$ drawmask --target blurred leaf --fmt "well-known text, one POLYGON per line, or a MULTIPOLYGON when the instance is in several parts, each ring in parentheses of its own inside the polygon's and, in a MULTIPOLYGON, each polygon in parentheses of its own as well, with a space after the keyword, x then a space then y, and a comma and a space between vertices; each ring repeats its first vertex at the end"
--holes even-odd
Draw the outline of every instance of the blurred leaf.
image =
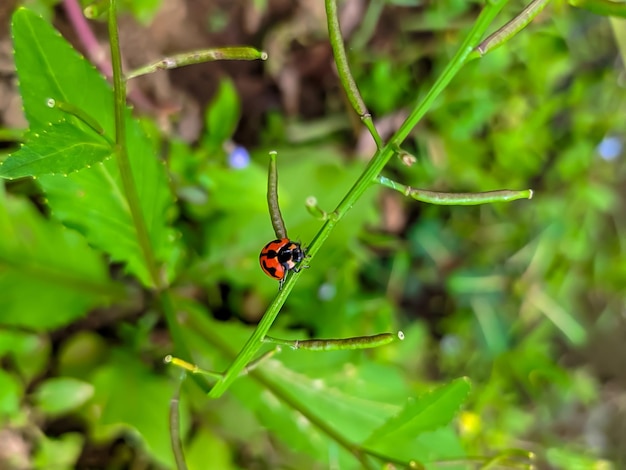
POLYGON ((116 294, 116 287, 110 283, 104 263, 100 256, 91 249, 80 235, 54 222, 44 220, 27 202, 4 196, 0 189, 0 231, 3 235, 0 240, 0 290, 4 293, 0 299, 0 324, 21 326, 34 329, 39 331, 64 325, 83 315, 92 307, 102 303, 116 294))
POLYGON ((30 380, 42 372, 43 368, 47 366, 50 354, 50 348, 49 339, 43 335, 0 329, 0 359, 6 355, 11 356, 22 378, 30 380))
MULTIPOLYGON (((109 137, 114 135, 113 97, 109 85, 94 67, 69 46, 51 26, 33 13, 23 8, 17 10, 13 17, 13 30, 15 57, 26 115, 32 132, 39 132, 50 124, 66 118, 62 111, 45 105, 50 98, 65 102, 77 107, 97 121, 109 137)), ((54 216, 83 233, 91 243, 109 253, 114 261, 125 262, 128 270, 139 278, 145 286, 153 286, 147 271, 123 190, 116 160, 110 159, 91 168, 72 173, 68 177, 47 175, 38 179, 46 195, 54 216)), ((173 201, 163 165, 157 158, 154 146, 127 109, 126 118, 127 149, 143 215, 157 261, 170 260, 179 253, 175 235, 167 226, 173 201)))
POLYGON ((467 398, 470 390, 470 381, 466 378, 460 378, 437 388, 415 399, 410 399, 402 410, 374 431, 364 440, 365 444, 378 444, 382 441, 392 441, 400 436, 415 437, 424 432, 434 431, 448 424, 460 410, 461 406, 467 398))
POLYGON ((147 26, 151 22, 161 6, 163 0, 124 0, 122 3, 124 7, 131 11, 133 15, 137 20, 147 26))
POLYGON ((6 416, 10 416, 16 413, 19 409, 21 398, 24 392, 23 388, 15 377, 8 372, 0 368, 0 416, 3 420, 6 416))
POLYGON ((27 134, 27 142, 19 151, 12 154, 0 166, 0 177, 11 179, 27 176, 39 176, 47 174, 67 174, 100 162, 112 154, 112 149, 110 145, 93 131, 86 131, 67 121, 50 124, 47 128, 27 134))
POLYGON ((567 450, 560 447, 554 447, 547 450, 547 457, 549 464, 557 468, 574 469, 612 470, 619 467, 614 467, 612 463, 606 460, 596 458, 586 455, 582 452, 576 452, 567 450))
POLYGON ((41 411, 49 415, 56 415, 66 413, 81 406, 93 395, 94 389, 91 384, 73 378, 63 377, 47 379, 40 384, 34 393, 35 403, 41 411))
POLYGON ((205 145, 210 149, 219 149, 225 142, 231 138, 235 131, 240 118, 240 103, 237 91, 232 82, 228 79, 223 79, 220 83, 215 96, 207 109, 205 118, 207 129, 207 134, 205 138, 205 145))
POLYGON ((79 433, 66 433, 57 438, 53 438, 43 435, 40 438, 34 458, 35 468, 41 469, 52 468, 56 470, 71 470, 75 468, 75 465, 80 455, 84 440, 84 436, 79 433))
POLYGON ((227 442, 220 437, 209 432, 205 427, 196 434, 191 442, 185 449, 185 459, 189 470, 228 470, 236 468, 233 462, 233 458, 231 450, 227 442))

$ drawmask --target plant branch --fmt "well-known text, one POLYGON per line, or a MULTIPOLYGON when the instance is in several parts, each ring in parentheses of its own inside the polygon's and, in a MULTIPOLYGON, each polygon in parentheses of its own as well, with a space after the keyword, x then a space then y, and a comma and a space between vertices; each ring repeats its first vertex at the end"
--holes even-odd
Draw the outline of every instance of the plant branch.
POLYGON ((182 446, 182 442, 180 436, 180 411, 179 407, 180 401, 180 390, 186 374, 182 371, 176 386, 175 393, 170 402, 169 419, 171 445, 177 468, 177 470, 187 470, 187 467, 182 446))
MULTIPOLYGON (((310 264, 332 231, 337 222, 349 211, 371 184, 375 182, 376 178, 400 145, 430 108, 434 101, 467 61, 471 53, 479 42, 490 24, 506 2, 506 0, 495 0, 487 3, 480 15, 453 58, 424 98, 413 110, 409 116, 387 145, 377 151, 359 178, 323 225, 307 249, 307 257, 310 264)), ((226 372, 224 378, 217 382, 209 394, 212 399, 222 395, 256 353, 263 343, 263 339, 268 332, 282 306, 304 270, 300 270, 289 277, 269 307, 255 330, 226 372)))
POLYGON ((156 262, 147 230, 134 180, 131 166, 127 151, 126 130, 126 86, 122 73, 121 57, 116 14, 117 8, 116 4, 117 0, 110 0, 109 18, 108 23, 111 51, 111 58, 113 70, 115 129, 115 153, 122 181, 122 185, 130 211, 140 249, 153 284, 158 289, 162 288, 159 276, 156 262))
MULTIPOLYGON (((127 150, 126 131, 126 88, 122 73, 121 57, 116 15, 116 0, 110 0, 108 24, 110 41, 113 76, 114 95, 115 133, 115 154, 119 169, 124 193, 128 204, 140 249, 152 283, 158 294, 161 307, 174 342, 176 354, 188 360, 192 357, 185 345, 185 340, 177 322, 176 315, 169 293, 159 275, 157 264, 143 215, 139 198, 137 191, 127 150)), ((209 387, 198 376, 194 376, 194 380, 205 392, 209 387)))
MULTIPOLYGON (((353 443, 321 419, 306 406, 287 393, 264 373, 258 369, 251 367, 247 370, 249 376, 285 404, 298 412, 330 439, 334 441, 345 450, 354 456, 365 470, 375 468, 368 459, 365 451, 361 449, 359 445, 353 443)), ((193 331, 201 335, 203 339, 209 342, 225 356, 230 359, 236 356, 235 361, 241 356, 228 340, 219 335, 208 322, 207 318, 201 315, 199 310, 189 308, 187 318, 193 331)), ((257 365, 257 361, 252 361, 251 366, 257 365)), ((260 358, 265 360, 267 353, 260 358)), ((272 350, 269 354, 274 354, 276 350, 272 350)))
POLYGON ((336 0, 325 0, 325 3, 330 44, 331 43, 339 77, 343 87, 352 106, 372 136, 379 150, 382 146, 382 141, 373 122, 372 117, 367 108, 362 98, 357 85, 351 73, 339 24, 336 0))
POLYGON ((515 17, 484 40, 477 46, 475 51, 472 55, 472 58, 477 57, 477 54, 482 57, 487 53, 505 43, 525 27, 543 10, 550 0, 533 0, 526 8, 515 17))
POLYGON ((267 53, 263 52, 251 47, 223 47, 225 48, 208 49, 198 50, 166 57, 155 62, 141 67, 127 74, 127 80, 151 73, 160 70, 167 70, 200 63, 219 60, 267 60, 267 53))
POLYGON ((508 202, 520 199, 531 199, 533 195, 533 191, 529 189, 525 190, 502 190, 474 193, 448 193, 425 190, 410 187, 389 179, 379 174, 377 181, 384 186, 397 191, 416 200, 423 202, 440 205, 477 205, 498 202, 508 202))
POLYGON ((404 340, 404 335, 401 331, 396 334, 384 333, 375 335, 354 337, 338 339, 318 339, 296 340, 290 340, 265 336, 262 342, 285 346, 295 350, 302 349, 317 351, 346 350, 366 349, 378 347, 389 344, 398 340, 404 340))

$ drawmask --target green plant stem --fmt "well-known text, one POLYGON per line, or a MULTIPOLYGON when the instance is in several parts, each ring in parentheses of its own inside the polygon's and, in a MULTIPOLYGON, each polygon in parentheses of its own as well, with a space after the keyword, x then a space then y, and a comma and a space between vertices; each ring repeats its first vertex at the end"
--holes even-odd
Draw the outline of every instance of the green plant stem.
MULTIPOLYGON (((108 26, 110 41, 114 91, 115 137, 115 153, 122 181, 123 190, 128 204, 142 254, 154 287, 159 295, 159 299, 169 330, 174 342, 176 354, 189 361, 191 356, 185 345, 185 341, 176 319, 176 314, 169 293, 160 277, 138 196, 127 151, 125 114, 126 108, 126 87, 123 79, 116 14, 117 10, 116 0, 110 0, 108 26)), ((193 379, 204 390, 208 389, 208 385, 197 376, 193 379)))
MULTIPOLYGON (((284 391, 282 387, 266 376, 262 371, 253 367, 248 370, 248 375, 282 402, 302 415, 315 427, 349 453, 360 463, 362 468, 369 469, 374 469, 364 450, 358 445, 348 440, 325 421, 321 419, 305 405, 284 391)), ((199 310, 189 309, 187 319, 190 328, 211 344, 227 358, 231 359, 236 356, 235 361, 241 356, 229 341, 216 332, 206 317, 202 316, 199 310)), ((267 352, 259 359, 263 361, 267 356, 267 352)), ((252 361, 252 366, 257 365, 257 361, 252 361)), ((272 355, 276 350, 270 352, 272 355)))
POLYGON ((329 38, 333 52, 340 80, 350 102, 352 106, 372 136, 379 150, 382 146, 382 141, 373 122, 372 117, 367 108, 362 98, 357 85, 351 73, 339 24, 336 0, 325 0, 329 38))
POLYGON ((483 56, 487 53, 503 44, 529 24, 546 6, 550 0, 533 0, 526 8, 503 26, 484 40, 477 46, 472 58, 479 56, 483 56))
POLYGON ((123 79, 116 14, 117 9, 116 0, 110 0, 108 27, 109 33, 113 74, 115 126, 115 153, 122 181, 123 188, 136 232, 139 245, 147 268, 154 286, 158 289, 161 284, 154 255, 142 211, 133 176, 129 158, 127 152, 125 112, 126 108, 126 85, 123 79))
POLYGON ((169 419, 171 445, 176 464, 178 470, 187 470, 187 467, 182 446, 182 442, 180 436, 180 411, 179 407, 180 401, 180 390, 186 373, 182 371, 175 390, 175 393, 170 402, 169 419))
MULTIPOLYGON (((307 259, 310 264, 337 223, 352 207, 370 185, 375 182, 379 173, 411 131, 430 108, 435 100, 464 64, 494 18, 503 7, 507 0, 499 0, 487 3, 480 15, 455 55, 421 102, 413 110, 409 116, 387 145, 377 151, 359 178, 321 228, 307 249, 307 259)), ((282 306, 304 270, 300 270, 289 277, 269 307, 255 330, 226 372, 224 378, 217 382, 209 394, 212 399, 222 395, 256 354, 282 306)))
POLYGON ((389 344, 400 338, 403 338, 403 334, 382 333, 377 335, 365 336, 337 339, 319 339, 297 340, 290 340, 265 336, 263 341, 267 343, 275 344, 288 347, 295 350, 302 349, 317 351, 348 350, 364 349, 377 347, 389 344))
POLYGON ((69 103, 50 98, 47 103, 49 107, 58 109, 78 119, 90 128, 96 133, 105 139, 108 144, 114 149, 115 144, 109 136, 105 134, 104 128, 98 123, 96 119, 89 115, 80 108, 69 103))
POLYGON ((423 202, 440 205, 475 205, 498 202, 508 202, 520 199, 531 199, 533 195, 533 191, 529 189, 525 190, 502 190, 474 193, 451 193, 437 192, 419 189, 404 185, 379 175, 376 180, 384 186, 397 191, 416 200, 423 202))
POLYGON ((275 151, 273 151, 268 154, 270 159, 268 169, 267 201, 272 225, 277 239, 282 239, 287 238, 287 233, 286 228, 280 209, 278 198, 278 175, 276 159, 277 156, 275 151))
POLYGON ((267 60, 267 53, 263 52, 251 47, 223 47, 225 48, 208 49, 200 50, 174 55, 144 66, 132 71, 126 76, 127 80, 151 73, 160 70, 167 70, 200 63, 219 60, 267 60))

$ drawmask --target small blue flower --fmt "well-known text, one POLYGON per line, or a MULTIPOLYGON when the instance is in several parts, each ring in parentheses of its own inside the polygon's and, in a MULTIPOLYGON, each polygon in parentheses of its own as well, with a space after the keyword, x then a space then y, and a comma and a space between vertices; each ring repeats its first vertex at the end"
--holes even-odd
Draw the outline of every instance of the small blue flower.
POLYGON ((605 160, 610 161, 614 160, 621 154, 623 146, 623 142, 620 138, 613 136, 607 136, 599 143, 596 149, 601 158, 605 160))
POLYGON ((250 161, 250 155, 246 148, 242 146, 235 145, 232 149, 228 156, 228 163, 231 168, 236 169, 244 169, 249 165, 250 161))

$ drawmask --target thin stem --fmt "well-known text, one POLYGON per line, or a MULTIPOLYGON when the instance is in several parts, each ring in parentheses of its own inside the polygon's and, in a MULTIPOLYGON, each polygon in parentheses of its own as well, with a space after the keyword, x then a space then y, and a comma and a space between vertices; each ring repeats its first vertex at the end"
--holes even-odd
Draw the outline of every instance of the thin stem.
MULTIPOLYGON (((122 74, 121 58, 116 15, 117 9, 115 0, 110 0, 108 25, 110 41, 114 90, 115 138, 115 153, 122 181, 122 185, 131 214, 139 246, 141 251, 153 285, 159 294, 159 300, 167 323, 168 329, 173 338, 176 354, 186 359, 192 358, 185 344, 185 340, 177 322, 176 315, 169 293, 166 289, 159 275, 157 265, 141 208, 140 201, 136 189, 127 150, 125 113, 126 109, 126 89, 122 74)), ((203 390, 207 390, 208 385, 195 375, 195 381, 203 390)))
MULTIPOLYGON (((375 468, 368 459, 365 451, 361 449, 359 445, 353 443, 333 428, 325 421, 321 419, 305 405, 291 396, 278 384, 259 369, 248 370, 250 377, 271 393, 286 405, 297 411, 309 421, 312 425, 357 459, 363 468, 368 469, 375 468)), ((216 332, 205 316, 200 314, 200 310, 189 309, 187 317, 190 328, 215 347, 227 358, 231 359, 236 356, 234 364, 241 356, 229 341, 216 332)), ((267 353, 260 358, 265 360, 267 353)))
MULTIPOLYGON (((407 119, 385 147, 378 150, 364 171, 329 218, 323 225, 307 249, 307 255, 309 266, 336 224, 352 207, 371 184, 375 182, 377 176, 407 136, 432 105, 435 100, 465 63, 474 48, 480 40, 493 19, 505 4, 506 0, 488 2, 457 52, 453 58, 419 105, 416 106, 407 119)), ((252 359, 263 343, 263 339, 269 330, 285 301, 304 270, 300 270, 289 277, 269 307, 255 330, 227 371, 223 379, 217 382, 208 397, 216 398, 222 395, 225 391, 239 375, 241 371, 252 359)))
POLYGON ((308 212, 314 217, 319 220, 325 221, 329 218, 329 214, 325 211, 319 207, 317 200, 314 196, 309 196, 305 202, 305 206, 308 212))
POLYGON ((280 209, 278 197, 278 175, 276 159, 277 153, 273 151, 269 153, 270 159, 268 169, 267 201, 272 225, 277 239, 282 239, 287 238, 287 233, 285 224, 280 209))
POLYGON ((336 339, 318 339, 296 340, 290 340, 265 336, 263 342, 286 346, 294 350, 303 349, 317 351, 346 350, 366 349, 371 348, 378 347, 389 344, 399 339, 404 339, 404 334, 400 331, 398 334, 386 333, 368 336, 364 336, 336 339))
POLYGON ((126 85, 123 79, 116 15, 116 0, 110 0, 109 20, 108 25, 111 49, 111 55, 113 71, 115 126, 115 153, 122 181, 122 185, 131 214, 140 249, 153 284, 159 290, 161 285, 156 262, 143 216, 139 199, 137 192, 127 151, 125 112, 126 108, 126 85))
POLYGON ((79 39, 82 44, 89 59, 106 77, 112 77, 112 71, 111 64, 106 60, 106 56, 96 37, 85 18, 78 0, 63 0, 63 6, 68 17, 79 39))
MULTIPOLYGON (((498 47, 503 44, 529 24, 546 6, 550 0, 533 0, 524 10, 503 26, 480 43, 476 48, 476 52, 481 56, 498 47)), ((477 56, 474 53, 473 57, 477 56)))
POLYGON ((263 52, 251 47, 225 47, 222 48, 198 50, 166 57, 155 62, 141 67, 127 74, 127 80, 151 73, 160 70, 167 70, 200 63, 219 60, 267 60, 267 53, 263 52))
MULTIPOLYGON (((76 32, 78 37, 82 44, 90 61, 108 78, 112 77, 113 73, 111 65, 107 60, 106 55, 91 28, 86 20, 78 0, 64 0, 63 5, 69 20, 76 32)), ((142 92, 138 89, 134 89, 129 92, 129 100, 143 109, 150 110, 154 107, 142 92)), ((111 10, 100 8, 100 13, 111 10)), ((109 0, 104 0, 107 4, 109 0)))
POLYGON ((377 182, 387 187, 395 190, 407 196, 419 201, 439 205, 477 205, 498 202, 508 202, 520 199, 531 199, 533 195, 533 191, 529 189, 525 190, 503 190, 475 193, 448 193, 425 190, 410 187, 389 179, 381 175, 377 176, 377 182))
POLYGON ((382 146, 382 141, 376 129, 371 116, 362 98, 357 85, 351 73, 339 24, 336 0, 325 0, 327 20, 330 41, 339 77, 343 87, 352 106, 372 136, 379 150, 382 146))
POLYGON ((68 103, 51 98, 47 100, 47 105, 51 108, 56 108, 78 119, 107 141, 112 148, 114 147, 115 143, 105 132, 104 128, 101 126, 97 120, 85 112, 80 108, 69 103, 68 103))
POLYGON ((216 372, 202 369, 198 366, 176 357, 169 355, 164 358, 164 363, 171 364, 180 368, 192 374, 200 374, 205 375, 212 378, 222 378, 223 374, 216 372))
POLYGON ((182 372, 176 387, 175 393, 170 402, 169 424, 170 428, 170 437, 172 449, 176 464, 178 470, 187 470, 187 467, 182 446, 182 442, 180 436, 180 412, 179 408, 180 396, 180 390, 185 376, 185 372, 182 372))

